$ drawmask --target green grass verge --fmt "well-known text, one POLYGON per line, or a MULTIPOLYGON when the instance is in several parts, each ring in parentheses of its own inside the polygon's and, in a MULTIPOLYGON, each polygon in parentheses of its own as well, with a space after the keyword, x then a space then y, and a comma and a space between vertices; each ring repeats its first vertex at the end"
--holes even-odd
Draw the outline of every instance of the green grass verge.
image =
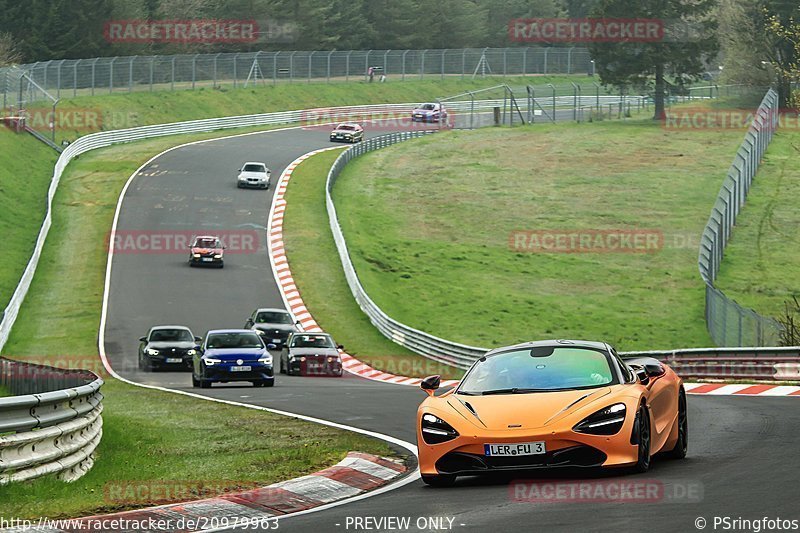
MULTIPOLYGON (((56 140, 60 143, 64 139, 72 140, 91 131, 118 129, 160 123, 216 117, 332 106, 412 102, 429 100, 493 86, 503 83, 518 85, 533 83, 538 85, 550 83, 570 88, 567 94, 571 94, 571 82, 591 85, 592 77, 571 75, 505 78, 465 79, 453 78, 380 83, 368 83, 357 81, 346 83, 301 83, 252 86, 248 88, 200 88, 193 90, 120 93, 70 98, 68 91, 62 92, 62 98, 57 107, 61 122, 57 130, 56 140)), ((47 130, 46 117, 49 107, 39 104, 43 112, 33 116, 42 118, 34 126, 41 131, 47 130)))
POLYGON ((573 337, 608 340, 625 350, 711 345, 703 320, 703 292, 696 265, 698 239, 723 178, 744 132, 734 131, 668 131, 648 120, 635 121, 548 125, 512 130, 485 129, 472 132, 449 132, 406 143, 364 156, 350 164, 336 185, 334 196, 356 269, 370 296, 391 316, 414 327, 459 342, 490 347, 532 339, 573 337), (514 230, 572 231, 640 228, 664 235, 663 247, 653 253, 527 253, 511 249, 508 238, 514 230))
POLYGON ((19 135, 0 125, 0 232, 3 236, 3 252, 0 256, 0 314, 8 304, 34 248, 35 243, 46 209, 46 195, 56 158, 55 152, 29 135, 19 135))
POLYGON ((372 324, 356 303, 347 284, 329 226, 325 203, 325 182, 329 169, 340 151, 334 150, 313 156, 297 167, 292 175, 286 195, 287 205, 284 221, 284 243, 294 280, 307 306, 320 326, 333 335, 337 342, 344 344, 347 352, 378 369, 398 375, 417 376, 440 374, 448 378, 458 379, 464 374, 460 370, 422 358, 387 339, 372 324))
MULTIPOLYGON (((146 498, 120 502, 108 497, 123 483, 143 483, 159 495, 160 481, 185 480, 221 484, 230 490, 256 482, 265 484, 314 471, 339 461, 350 449, 388 455, 392 451, 379 441, 269 413, 203 402, 203 409, 196 409, 200 400, 140 389, 111 379, 105 386, 104 436, 97 454, 97 463, 88 475, 69 485, 50 477, 0 488, 0 516, 21 518, 77 516, 159 503, 146 498)), ((99 369, 96 344, 106 261, 106 238, 120 191, 127 177, 154 153, 184 142, 221 135, 217 133, 146 141, 90 152, 68 167, 55 200, 53 224, 36 277, 4 352, 12 357, 57 360, 63 365, 99 369)))
POLYGON ((738 218, 732 239, 727 247, 716 284, 727 296, 765 316, 782 317, 785 302, 800 294, 800 263, 798 257, 800 246, 800 213, 797 206, 797 199, 800 194, 800 132, 790 129, 778 130, 773 140, 754 180, 745 205, 738 218))

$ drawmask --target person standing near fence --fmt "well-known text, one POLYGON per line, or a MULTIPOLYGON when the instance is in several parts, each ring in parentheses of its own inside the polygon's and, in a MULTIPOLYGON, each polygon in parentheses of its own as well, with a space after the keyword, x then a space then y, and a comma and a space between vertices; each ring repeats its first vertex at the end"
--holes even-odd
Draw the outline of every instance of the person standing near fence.
POLYGON ((368 73, 369 83, 372 83, 374 79, 374 67, 370 66, 368 69, 368 73))

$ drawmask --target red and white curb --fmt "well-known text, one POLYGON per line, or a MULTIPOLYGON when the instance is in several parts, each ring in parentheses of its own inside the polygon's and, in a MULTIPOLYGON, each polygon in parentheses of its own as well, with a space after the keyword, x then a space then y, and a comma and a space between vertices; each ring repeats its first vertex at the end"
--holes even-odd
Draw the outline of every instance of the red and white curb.
POLYGON ((285 515, 305 511, 367 492, 382 486, 406 472, 407 468, 402 462, 363 453, 350 452, 344 460, 333 466, 313 474, 252 490, 189 502, 166 505, 105 515, 52 522, 66 528, 52 527, 30 527, 25 530, 53 533, 86 530, 98 531, 97 524, 107 524, 109 531, 141 531, 149 524, 165 525, 156 529, 167 532, 184 532, 239 527, 245 529, 258 527, 270 529, 269 520, 285 515))
MULTIPOLYGON (((305 305, 293 279, 285 251, 282 233, 283 227, 283 219, 287 204, 285 194, 288 183, 295 168, 306 159, 322 152, 339 148, 334 147, 312 151, 298 158, 287 167, 279 178, 269 219, 268 238, 268 245, 270 260, 283 299, 286 305, 300 322, 306 331, 322 331, 305 305)), ((685 389, 689 394, 706 395, 762 396, 800 396, 800 386, 760 384, 685 383, 685 389)), ((382 382, 403 385, 418 386, 422 379, 391 374, 377 370, 354 357, 342 352, 343 367, 346 371, 364 378, 382 382)), ((458 380, 447 380, 442 382, 442 388, 457 385, 458 380)))
MULTIPOLYGON (((287 204, 285 197, 287 186, 293 172, 298 165, 310 157, 329 150, 334 150, 340 147, 331 147, 310 152, 301 156, 288 165, 278 180, 269 219, 268 230, 268 248, 271 265, 284 303, 307 332, 322 331, 306 306, 294 282, 286 255, 282 233, 284 216, 287 204)), ((391 374, 377 370, 347 353, 342 352, 343 370, 367 379, 393 384, 418 386, 422 379, 391 374)), ((458 380, 443 380, 441 387, 455 386, 458 380)))
POLYGON ((763 384, 735 384, 713 383, 685 383, 684 386, 688 394, 709 395, 757 396, 765 397, 770 396, 793 396, 800 397, 800 386, 794 386, 763 384))

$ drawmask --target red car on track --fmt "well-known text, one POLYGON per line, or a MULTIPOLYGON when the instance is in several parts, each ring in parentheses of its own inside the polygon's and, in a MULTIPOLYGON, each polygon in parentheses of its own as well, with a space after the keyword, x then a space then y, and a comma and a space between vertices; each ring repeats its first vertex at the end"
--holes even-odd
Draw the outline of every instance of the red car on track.
POLYGON ((280 372, 290 375, 325 376, 332 376, 341 377, 343 373, 342 359, 339 352, 343 347, 335 344, 333 338, 328 333, 313 333, 300 332, 291 334, 281 352, 279 363, 280 372))
POLYGON ((213 266, 219 268, 223 268, 224 264, 224 247, 218 237, 214 236, 197 236, 190 247, 189 262, 189 266, 213 266))

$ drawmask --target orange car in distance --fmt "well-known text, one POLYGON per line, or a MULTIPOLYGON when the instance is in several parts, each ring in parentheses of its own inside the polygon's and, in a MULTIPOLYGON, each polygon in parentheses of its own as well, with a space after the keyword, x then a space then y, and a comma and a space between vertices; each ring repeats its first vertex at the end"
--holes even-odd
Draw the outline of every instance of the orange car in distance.
POLYGON ((528 343, 492 350, 472 365, 456 388, 437 396, 440 376, 427 377, 420 386, 430 395, 419 407, 417 417, 417 435, 420 471, 426 485, 450 486, 457 477, 507 471, 527 471, 563 467, 583 468, 622 467, 629 471, 644 472, 649 469, 652 456, 660 452, 677 459, 686 457, 688 438, 687 401, 682 381, 667 365, 648 357, 622 358, 610 345, 601 342, 555 340, 528 343))

